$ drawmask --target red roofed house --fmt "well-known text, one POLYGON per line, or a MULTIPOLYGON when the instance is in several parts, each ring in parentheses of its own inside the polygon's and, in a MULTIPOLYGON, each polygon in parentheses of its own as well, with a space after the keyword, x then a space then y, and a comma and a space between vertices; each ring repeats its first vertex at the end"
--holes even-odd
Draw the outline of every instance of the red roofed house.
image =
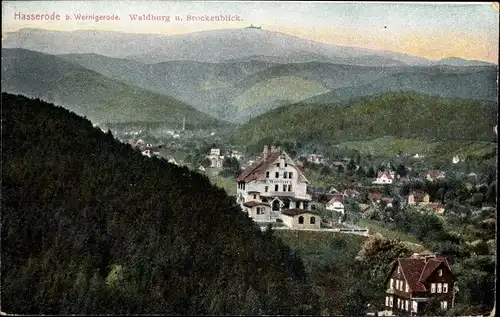
POLYGON ((392 184, 394 177, 395 174, 392 172, 378 172, 376 180, 371 183, 376 184, 392 184))
POLYGON ((416 316, 424 314, 430 302, 435 299, 439 301, 442 310, 447 310, 453 307, 454 303, 455 287, 454 289, 455 278, 451 271, 451 267, 446 258, 428 255, 415 254, 409 258, 399 258, 390 273, 387 284, 385 303, 386 309, 390 310, 396 315, 407 315, 416 316))
POLYGON ((309 182, 287 153, 278 148, 273 147, 269 150, 265 145, 261 160, 255 162, 244 170, 237 179, 237 201, 241 206, 243 210, 248 212, 250 216, 256 220, 265 218, 268 221, 276 221, 276 219, 281 218, 281 210, 294 209, 310 210, 310 205, 311 197, 307 192, 307 186, 309 182), (262 216, 256 214, 257 208, 253 214, 253 210, 244 204, 250 201, 258 201, 269 205, 269 208, 264 209, 265 214, 262 216))
POLYGON ((329 202, 326 205, 326 209, 328 210, 332 210, 340 212, 343 214, 344 214, 344 195, 342 194, 335 194, 337 195, 333 195, 329 202))

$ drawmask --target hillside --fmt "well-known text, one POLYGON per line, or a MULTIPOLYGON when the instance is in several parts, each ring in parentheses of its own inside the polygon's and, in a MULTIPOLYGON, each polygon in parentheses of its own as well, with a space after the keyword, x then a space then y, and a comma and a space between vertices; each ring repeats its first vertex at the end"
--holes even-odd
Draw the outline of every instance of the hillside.
POLYGON ((148 158, 93 126, 90 121, 82 118, 65 109, 38 100, 2 93, 2 249, 1 294, 2 310, 14 314, 121 314, 202 315, 309 315, 318 313, 316 298, 307 282, 303 264, 280 240, 267 233, 262 233, 220 188, 212 186, 206 177, 168 163, 164 159, 148 158))
POLYGON ((496 107, 486 106, 476 101, 447 99, 412 93, 390 93, 361 101, 348 107, 322 106, 300 103, 294 105, 281 107, 254 119, 239 128, 235 136, 235 140, 244 144, 254 144, 265 138, 270 138, 281 142, 288 141, 312 141, 325 144, 336 144, 341 142, 370 139, 386 136, 392 136, 398 138, 436 140, 467 140, 490 141, 496 137, 492 128, 496 125, 497 111, 496 107))
POLYGON ((333 103, 351 103, 363 98, 389 92, 412 91, 445 97, 497 101, 496 70, 495 66, 460 67, 446 66, 414 67, 403 66, 393 67, 346 65, 322 61, 296 62, 276 65, 276 59, 252 56, 248 59, 232 60, 216 63, 209 63, 193 61, 176 61, 153 64, 147 64, 125 59, 112 58, 94 54, 67 54, 60 57, 114 79, 162 94, 172 96, 193 106, 199 110, 225 120, 236 122, 244 122, 258 115, 274 109, 276 104, 283 101, 291 103, 307 99, 306 103, 324 104, 333 103))
POLYGON ((95 122, 106 122, 147 121, 163 122, 169 126, 179 127, 185 115, 187 128, 191 128, 223 125, 224 123, 176 99, 118 81, 56 56, 18 49, 2 49, 2 91, 25 95, 42 99, 65 107, 95 122))

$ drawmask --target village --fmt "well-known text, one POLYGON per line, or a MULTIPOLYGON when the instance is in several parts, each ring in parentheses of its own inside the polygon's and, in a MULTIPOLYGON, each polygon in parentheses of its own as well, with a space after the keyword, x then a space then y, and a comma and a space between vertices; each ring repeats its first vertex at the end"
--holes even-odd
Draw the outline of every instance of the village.
MULTIPOLYGON (((218 186, 223 187, 241 208, 241 212, 247 214, 261 230, 318 231, 369 236, 380 234, 398 238, 410 237, 394 224, 403 213, 413 212, 436 215, 444 221, 473 219, 495 211, 495 195, 488 186, 488 181, 473 172, 465 173, 458 168, 443 170, 413 168, 408 162, 417 162, 414 166, 422 166, 423 155, 416 153, 407 155, 408 160, 381 161, 375 168, 363 166, 359 157, 339 156, 332 158, 319 153, 304 153, 293 157, 279 145, 265 145, 259 155, 248 155, 243 148, 216 146, 223 143, 216 133, 208 131, 197 135, 173 130, 163 133, 163 138, 153 138, 141 132, 124 134, 121 140, 140 150, 144 156, 162 158, 172 164, 186 166, 205 175, 218 186), (459 188, 465 187, 469 191, 458 198, 448 186, 451 178, 459 188), (333 179, 330 175, 339 176, 328 186, 323 186, 333 179)), ((377 315, 421 315, 432 300, 438 300, 442 312, 453 308, 456 293, 459 289, 447 259, 429 249, 406 258, 400 258, 388 275, 384 309, 377 311, 377 315)), ((457 167, 465 160, 457 154, 449 157, 449 166, 457 167)), ((494 238, 491 242, 490 249, 496 245, 494 238)))

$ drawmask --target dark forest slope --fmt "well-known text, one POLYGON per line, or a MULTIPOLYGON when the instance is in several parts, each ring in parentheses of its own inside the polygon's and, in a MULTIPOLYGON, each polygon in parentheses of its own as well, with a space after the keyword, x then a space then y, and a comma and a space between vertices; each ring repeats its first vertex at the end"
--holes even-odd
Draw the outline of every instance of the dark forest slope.
POLYGON ((2 109, 2 241, 1 294, 2 310, 10 313, 33 314, 306 314, 317 314, 316 300, 308 285, 301 260, 270 233, 262 233, 222 190, 211 185, 206 177, 155 158, 151 159, 92 126, 91 122, 65 109, 41 101, 2 93, 2 109))

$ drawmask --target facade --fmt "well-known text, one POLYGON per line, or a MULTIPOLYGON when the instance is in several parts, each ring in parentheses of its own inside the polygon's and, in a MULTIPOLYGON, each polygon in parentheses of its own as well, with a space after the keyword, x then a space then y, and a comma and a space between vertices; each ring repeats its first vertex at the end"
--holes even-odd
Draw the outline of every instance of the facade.
POLYGON ((215 168, 222 168, 223 166, 224 156, 220 155, 220 149, 211 148, 210 153, 207 157, 210 161, 210 167, 215 168))
MULTIPOLYGON (((269 221, 275 221, 281 217, 281 212, 288 209, 295 209, 310 210, 311 197, 307 192, 308 181, 300 170, 286 153, 279 148, 273 148, 269 149, 266 145, 262 154, 261 160, 255 162, 244 170, 237 179, 237 202, 245 212, 248 207, 244 204, 251 201, 268 204, 269 206, 269 215, 265 215, 269 221)), ((252 217, 250 209, 248 214, 252 217)), ((268 211, 267 207, 264 211, 268 211)))
POLYGON ((232 150, 230 156, 232 158, 237 158, 235 159, 239 160, 243 159, 244 156, 243 155, 241 152, 234 150, 232 150))
POLYGON ((308 154, 307 160, 308 162, 316 164, 320 164, 324 163, 324 159, 323 155, 319 154, 310 154, 309 156, 308 154))
POLYGON ((335 211, 340 212, 343 214, 344 214, 344 195, 342 194, 336 194, 338 195, 333 195, 333 196, 330 200, 326 205, 326 209, 335 211))
POLYGON ((427 204, 430 202, 430 198, 429 194, 426 193, 421 191, 412 191, 408 196, 408 197, 407 201, 408 205, 422 205, 427 204))
POLYGON ((281 218, 286 226, 292 229, 321 229, 321 219, 319 215, 311 211, 300 209, 288 209, 283 211, 282 210, 281 218))
POLYGON ((392 183, 394 179, 394 173, 392 172, 378 172, 377 177, 375 181, 373 181, 373 184, 392 184, 392 183))
POLYGON ((446 258, 440 257, 433 255, 423 255, 415 254, 409 258, 399 258, 390 273, 387 282, 387 287, 385 301, 385 307, 396 315, 405 315, 416 316, 425 314, 430 303, 434 300, 439 301, 442 310, 446 310, 450 309, 454 306, 455 286, 455 280, 449 264, 446 258))

